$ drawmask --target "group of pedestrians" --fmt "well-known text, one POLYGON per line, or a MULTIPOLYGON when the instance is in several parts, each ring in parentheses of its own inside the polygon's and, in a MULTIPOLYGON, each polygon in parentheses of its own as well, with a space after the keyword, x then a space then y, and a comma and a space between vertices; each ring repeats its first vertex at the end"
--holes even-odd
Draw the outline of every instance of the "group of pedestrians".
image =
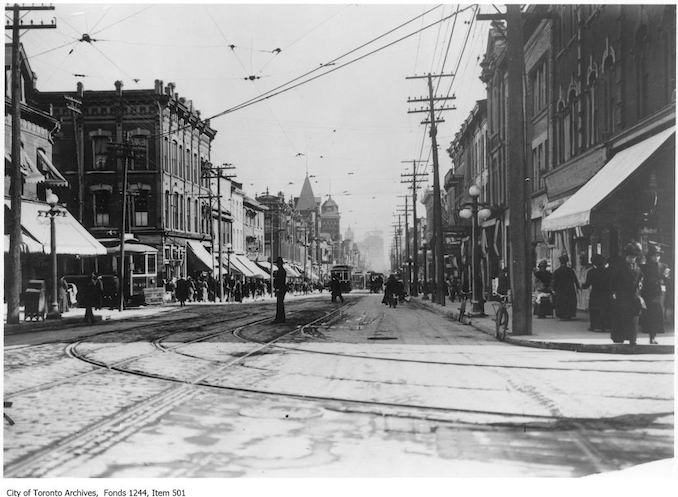
POLYGON ((638 330, 648 334, 650 344, 657 344, 656 336, 664 331, 665 310, 662 305, 673 306, 673 288, 670 269, 660 262, 661 248, 651 243, 645 256, 645 264, 639 264, 639 259, 643 254, 639 243, 629 243, 624 247, 623 258, 609 264, 601 254, 594 254, 591 259, 592 267, 588 270, 584 281, 580 282, 574 270, 568 265, 569 259, 566 254, 559 258, 560 266, 552 274, 547 268, 547 262, 543 259, 534 273, 534 284, 536 296, 534 313, 540 318, 554 313, 558 319, 569 320, 576 317, 578 290, 590 288, 589 305, 590 331, 611 332, 611 340, 616 343, 636 343, 638 330))

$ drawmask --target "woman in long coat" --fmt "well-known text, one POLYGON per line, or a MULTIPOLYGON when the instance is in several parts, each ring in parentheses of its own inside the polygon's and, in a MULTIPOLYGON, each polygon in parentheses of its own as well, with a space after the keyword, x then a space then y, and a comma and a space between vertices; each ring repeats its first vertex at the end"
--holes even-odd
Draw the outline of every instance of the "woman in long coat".
POLYGON ((177 299, 180 303, 180 306, 185 306, 185 302, 188 298, 189 293, 188 288, 188 282, 182 275, 178 280, 176 284, 176 288, 175 293, 177 299))
POLYGON ((610 306, 610 272, 605 266, 605 259, 599 254, 593 254, 592 259, 593 267, 587 272, 585 281, 581 287, 585 289, 591 287, 589 299, 589 310, 590 324, 589 331, 594 331, 599 329, 604 332, 610 328, 609 318, 610 306))
POLYGON ((552 283, 555 296, 555 312, 557 317, 562 320, 568 320, 576 317, 577 291, 580 287, 577 277, 573 269, 567 266, 569 259, 567 255, 562 255, 559 257, 560 267, 554 271, 552 283))
MULTIPOLYGON (((553 274, 547 269, 548 265, 547 260, 541 260, 538 265, 538 270, 534 271, 534 286, 536 294, 536 298, 534 312, 539 318, 543 318, 547 316, 552 316, 553 312, 553 305, 551 299, 551 295, 552 291, 551 287, 553 274)), ((507 292, 499 292, 503 294, 507 292)))
POLYGON ((628 244, 624 250, 625 259, 619 262, 612 272, 610 289, 612 293, 612 325, 611 340, 616 343, 622 343, 627 339, 631 345, 636 345, 638 317, 642 309, 640 294, 642 275, 636 261, 641 252, 640 248, 635 244, 628 244))
POLYGON ((664 332, 663 315, 663 310, 661 304, 663 276, 663 269, 660 264, 659 260, 661 253, 658 247, 651 245, 648 250, 646 264, 641 266, 641 270, 643 278, 641 295, 646 305, 646 309, 642 313, 640 317, 640 324, 643 332, 649 334, 649 340, 650 344, 656 344, 656 335, 664 332))

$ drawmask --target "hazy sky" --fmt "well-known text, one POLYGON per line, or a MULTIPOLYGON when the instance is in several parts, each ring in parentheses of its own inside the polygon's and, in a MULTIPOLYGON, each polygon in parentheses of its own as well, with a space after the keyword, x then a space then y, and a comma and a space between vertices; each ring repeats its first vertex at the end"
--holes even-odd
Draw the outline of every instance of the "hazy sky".
MULTIPOLYGON (((212 153, 212 163, 232 162, 247 193, 255 195, 267 190, 298 195, 308 169, 316 197, 331 193, 341 208, 343 233, 350 224, 358 240, 369 230, 382 229, 387 240, 392 233, 393 213, 407 191, 399 175, 412 169, 400 161, 429 158, 430 144, 426 127, 419 125, 425 114, 408 114, 407 98, 426 95, 426 80, 405 80, 409 75, 458 71, 455 78, 442 79, 438 94, 456 93, 455 110, 444 113, 445 122, 439 126, 441 178, 452 164, 444 149, 478 100, 485 97, 478 64, 485 47, 488 23, 473 21, 473 9, 466 5, 445 5, 324 68, 338 70, 249 107, 212 119, 212 127, 218 130, 212 153), (457 9, 467 9, 456 17, 407 38, 343 68, 337 67, 455 13, 457 9)), ((318 68, 433 8, 434 4, 238 4, 69 4, 57 3, 55 12, 29 14, 34 19, 56 17, 57 29, 26 31, 22 39, 32 67, 38 76, 38 88, 43 91, 74 90, 78 80, 88 89, 113 89, 115 79, 122 79, 125 89, 152 88, 155 79, 176 83, 176 92, 191 100, 205 119, 318 68), (96 42, 77 41, 87 32, 96 42)), ((419 171, 432 173, 432 162, 419 171)), ((481 5, 482 12, 493 11, 491 5, 481 5)))

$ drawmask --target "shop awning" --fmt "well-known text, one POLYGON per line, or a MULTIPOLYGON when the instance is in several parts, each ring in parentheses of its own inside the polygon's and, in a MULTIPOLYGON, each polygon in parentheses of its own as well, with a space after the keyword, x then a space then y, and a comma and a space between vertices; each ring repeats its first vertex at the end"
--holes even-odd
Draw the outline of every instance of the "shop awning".
POLYGON ((258 278, 266 278, 267 274, 263 271, 252 261, 248 257, 244 255, 237 255, 239 262, 249 270, 253 277, 258 278))
MULTIPOLYGON (((45 253, 44 246, 40 243, 22 228, 22 238, 20 246, 20 253, 45 253)), ((9 254, 10 246, 10 235, 6 234, 8 235, 4 235, 4 252, 9 254)))
MULTIPOLYGON (((156 253, 157 249, 151 246, 139 243, 131 243, 125 242, 125 253, 156 253)), ((120 250, 120 244, 110 247, 106 247, 107 254, 119 254, 120 250)))
POLYGON ((659 149, 675 132, 675 126, 659 133, 618 153, 597 173, 565 202, 550 215, 542 221, 542 231, 557 231, 586 225, 590 224, 591 211, 606 198, 659 149))
MULTIPOLYGON (((265 261, 256 261, 256 266, 260 268, 265 275, 266 279, 270 276, 271 266, 269 262, 265 261)), ((275 265, 273 269, 274 271, 275 269, 275 265)))
POLYGON ((283 267, 287 273, 287 277, 295 277, 297 278, 303 276, 298 272, 288 263, 284 263, 283 267))
MULTIPOLYGON (((21 172, 24 178, 25 183, 30 184, 34 184, 39 183, 45 180, 45 178, 36 167, 35 163, 31 160, 26 152, 22 148, 21 155, 21 172)), ((12 162, 11 153, 6 151, 5 154, 5 163, 6 175, 8 175, 8 171, 12 171, 12 162)))
POLYGON ((199 263, 203 265, 205 270, 210 271, 214 270, 212 253, 211 255, 200 242, 195 240, 187 240, 186 243, 189 250, 198 261, 199 263))
POLYGON ((54 186, 61 186, 68 187, 69 183, 61 174, 52 163, 50 159, 42 150, 38 150, 37 154, 38 158, 38 166, 44 176, 46 184, 54 186))
MULTIPOLYGON (((57 207, 63 214, 55 217, 56 247, 57 254, 87 256, 106 255, 106 248, 100 243, 63 207, 57 207)), ((50 254, 50 243, 51 239, 50 228, 50 219, 43 214, 51 208, 48 204, 38 201, 23 200, 21 210, 21 221, 22 227, 34 240, 43 245, 45 254, 50 254)), ((5 199, 5 206, 11 209, 11 203, 10 199, 5 199)))
MULTIPOLYGON (((255 277, 255 274, 249 269, 247 265, 246 266, 241 259, 243 257, 235 254, 231 254, 230 259, 230 264, 231 270, 234 270, 239 273, 246 277, 255 277)), ((228 265, 228 259, 227 262, 228 265)))

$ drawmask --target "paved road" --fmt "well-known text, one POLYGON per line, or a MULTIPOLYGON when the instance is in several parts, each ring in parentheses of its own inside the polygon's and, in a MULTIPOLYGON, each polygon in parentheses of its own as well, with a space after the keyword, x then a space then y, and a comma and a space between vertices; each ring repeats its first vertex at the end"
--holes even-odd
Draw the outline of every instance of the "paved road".
POLYGON ((232 306, 198 305, 143 320, 61 332, 57 335, 15 337, 5 348, 5 399, 15 404, 7 411, 17 423, 4 427, 4 476, 137 477, 319 476, 578 476, 611 471, 673 456, 673 356, 615 356, 524 348, 507 345, 410 302, 392 310, 381 304, 379 296, 351 294, 343 307, 329 303, 327 296, 289 301, 287 325, 271 325, 271 304, 232 306))

